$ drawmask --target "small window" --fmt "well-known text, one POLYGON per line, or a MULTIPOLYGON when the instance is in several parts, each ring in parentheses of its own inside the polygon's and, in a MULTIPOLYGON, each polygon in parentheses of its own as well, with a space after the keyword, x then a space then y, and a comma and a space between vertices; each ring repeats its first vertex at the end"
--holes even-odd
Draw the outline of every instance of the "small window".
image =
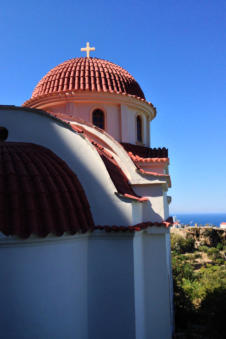
POLYGON ((102 129, 104 129, 105 125, 105 123, 104 112, 102 110, 98 109, 97 109, 93 111, 92 116, 92 121, 94 125, 102 129))
POLYGON ((140 116, 138 115, 136 119, 137 135, 137 140, 138 142, 142 142, 142 120, 140 116))

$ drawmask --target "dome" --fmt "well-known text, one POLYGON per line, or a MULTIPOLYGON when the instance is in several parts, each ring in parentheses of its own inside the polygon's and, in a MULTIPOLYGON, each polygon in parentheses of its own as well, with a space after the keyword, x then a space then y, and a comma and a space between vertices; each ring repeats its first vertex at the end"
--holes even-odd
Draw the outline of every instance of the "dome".
POLYGON ((87 199, 84 191, 77 177, 70 169, 65 162, 48 149, 38 145, 29 143, 7 142, 0 142, 0 216, 1 220, 0 227, 0 231, 6 235, 15 235, 25 238, 33 234, 40 236, 45 236, 50 233, 57 235, 61 235, 65 232, 72 234, 79 232, 83 232, 93 228, 94 224, 87 199))
POLYGON ((81 57, 68 60, 60 64, 48 72, 40 81, 34 89, 31 99, 57 93, 55 94, 71 91, 92 91, 114 93, 131 95, 141 99, 145 99, 144 94, 136 80, 123 68, 111 62, 96 58, 81 57))

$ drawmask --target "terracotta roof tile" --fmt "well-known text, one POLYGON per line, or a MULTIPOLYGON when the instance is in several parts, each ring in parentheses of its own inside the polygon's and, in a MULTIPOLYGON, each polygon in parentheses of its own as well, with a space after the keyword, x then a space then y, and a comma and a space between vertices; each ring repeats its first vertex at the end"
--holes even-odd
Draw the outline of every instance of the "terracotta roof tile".
POLYGON ((152 171, 147 171, 141 168, 138 168, 137 171, 143 174, 155 176, 160 177, 165 177, 169 178, 169 175, 168 174, 160 173, 152 171))
MULTIPOLYGON (((116 161, 113 156, 105 147, 108 147, 113 153, 113 150, 102 140, 99 141, 104 145, 102 145, 93 140, 93 136, 91 133, 81 126, 78 126, 75 124, 68 123, 71 127, 74 130, 78 133, 82 133, 96 148, 105 165, 106 168, 120 196, 128 199, 135 200, 140 202, 144 202, 148 200, 148 198, 138 196, 134 191, 129 183, 128 179, 116 161)), ((82 122, 77 118, 66 116, 68 115, 58 113, 58 114, 54 115, 58 118, 64 119, 62 120, 67 122, 67 119, 71 121, 82 122)), ((91 124, 85 123, 99 130, 102 134, 104 131, 91 124)))
POLYGON ((154 222, 148 221, 150 222, 144 222, 137 224, 133 226, 116 226, 118 225, 110 226, 106 225, 102 226, 95 226, 94 230, 103 230, 107 232, 134 232, 141 231, 148 228, 149 227, 163 227, 167 228, 171 226, 172 224, 171 220, 169 218, 169 222, 168 219, 166 221, 158 222, 154 222))
POLYGON ((128 94, 136 97, 145 100, 144 94, 136 80, 123 68, 111 62, 105 60, 94 58, 83 58, 81 57, 68 60, 55 67, 46 74, 40 81, 34 89, 31 99, 46 95, 53 92, 58 93, 70 90, 88 90, 108 92, 112 93, 113 92, 121 94, 128 94))
MULTIPOLYGON (((138 162, 157 162, 161 163, 162 162, 169 163, 169 158, 163 158, 164 154, 168 156, 168 151, 166 148, 162 148, 155 149, 142 146, 138 146, 133 144, 121 143, 123 147, 127 150, 127 149, 131 149, 141 154, 150 156, 152 153, 155 157, 156 154, 160 155, 160 158, 142 158, 138 155, 134 155, 131 151, 128 151, 128 154, 134 162, 137 168, 137 171, 141 173, 141 174, 167 178, 169 183, 169 187, 171 187, 171 182, 169 174, 161 174, 156 172, 143 170, 139 165, 138 162)), ((136 195, 131 186, 126 176, 121 169, 114 159, 114 162, 121 172, 126 180, 129 186, 122 192, 118 190, 119 193, 125 197, 129 198, 129 195, 132 200, 136 200, 142 202, 146 201, 148 199, 145 197, 141 197, 136 195)), ((80 123, 84 123, 88 126, 98 129, 101 133, 105 133, 105 131, 89 123, 69 115, 58 113, 53 115, 56 117, 65 121, 71 121, 80 123)), ((106 154, 107 151, 104 147, 93 141, 90 133, 84 128, 80 126, 79 127, 74 124, 67 123, 71 126, 72 130, 73 129, 79 133, 84 133, 89 140, 98 148, 103 150, 106 154)), ((114 180, 116 180, 110 165, 107 167, 105 162, 105 165, 116 188, 118 184, 115 184, 114 180)), ((111 156, 110 154, 110 158, 115 159, 111 156)))
POLYGON ((137 155, 133 155, 133 153, 132 152, 128 152, 128 154, 134 162, 141 163, 162 163, 169 164, 169 159, 167 158, 144 158, 137 155))
POLYGON ((136 200, 140 202, 144 202, 150 200, 146 197, 139 197, 136 195, 132 195, 125 193, 124 192, 123 197, 134 200, 136 200))
POLYGON ((142 158, 168 158, 168 149, 164 148, 151 148, 143 146, 131 144, 129 143, 121 143, 127 152, 131 153, 135 156, 138 156, 142 158))
POLYGON ((128 153, 128 154, 134 162, 137 168, 137 172, 144 175, 148 175, 158 177, 166 178, 168 182, 169 187, 171 187, 171 183, 170 176, 167 174, 144 170, 141 166, 140 163, 159 163, 163 162, 168 164, 169 163, 168 154, 168 150, 165 148, 149 148, 144 146, 140 146, 127 143, 121 143, 122 145, 128 153))
POLYGON ((0 231, 6 235, 15 235, 25 238, 33 234, 40 236, 45 236, 50 233, 61 235, 65 232, 73 234, 77 232, 85 232, 93 228, 94 224, 87 199, 84 191, 79 181, 74 173, 69 168, 66 163, 49 150, 41 146, 33 144, 25 143, 1 142, 0 145, 0 231))
POLYGON ((92 142, 92 143, 96 148, 108 172, 110 176, 112 181, 116 188, 118 193, 127 198, 138 201, 143 202, 148 200, 147 198, 138 196, 134 191, 132 187, 129 183, 128 179, 114 158, 105 148, 101 146, 97 143, 93 141, 92 142))

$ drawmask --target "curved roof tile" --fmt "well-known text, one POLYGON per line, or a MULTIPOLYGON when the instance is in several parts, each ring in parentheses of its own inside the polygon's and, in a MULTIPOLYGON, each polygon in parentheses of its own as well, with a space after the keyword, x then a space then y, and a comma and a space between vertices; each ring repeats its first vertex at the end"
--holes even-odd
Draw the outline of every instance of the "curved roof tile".
POLYGON ((39 82, 33 91, 31 99, 53 93, 59 93, 67 91, 76 91, 83 90, 114 93, 125 94, 129 94, 141 99, 146 99, 143 92, 139 85, 131 74, 121 67, 109 61, 96 58, 85 58, 81 57, 68 60, 51 69, 39 82))
POLYGON ((78 179, 65 162, 48 149, 35 144, 11 142, 0 142, 0 231, 6 235, 15 235, 25 238, 33 234, 44 237, 50 233, 57 235, 62 235, 65 231, 73 234, 77 232, 85 232, 95 226, 93 220, 90 210, 89 204, 84 191, 78 179))
POLYGON ((144 146, 127 143, 121 142, 123 143, 121 143, 124 148, 129 154, 130 156, 131 152, 133 156, 138 156, 142 158, 168 158, 168 149, 164 148, 151 148, 144 146))

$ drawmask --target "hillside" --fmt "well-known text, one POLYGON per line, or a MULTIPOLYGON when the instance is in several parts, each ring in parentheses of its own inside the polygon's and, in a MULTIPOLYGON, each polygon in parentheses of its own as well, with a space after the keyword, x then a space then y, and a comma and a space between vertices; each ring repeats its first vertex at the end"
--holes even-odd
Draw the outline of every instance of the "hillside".
POLYGON ((181 236, 186 239, 190 238, 194 239, 194 244, 195 248, 199 248, 199 246, 204 245, 210 246, 213 247, 217 246, 218 243, 222 243, 226 242, 226 229, 222 229, 215 227, 187 227, 183 228, 171 228, 171 234, 175 234, 181 236))
POLYGON ((226 230, 214 228, 187 227, 180 229, 171 228, 171 239, 172 261, 174 285, 174 297, 176 338, 185 339, 195 338, 206 339, 223 339, 226 332, 224 317, 226 310, 226 266, 225 262, 226 254, 226 230))

